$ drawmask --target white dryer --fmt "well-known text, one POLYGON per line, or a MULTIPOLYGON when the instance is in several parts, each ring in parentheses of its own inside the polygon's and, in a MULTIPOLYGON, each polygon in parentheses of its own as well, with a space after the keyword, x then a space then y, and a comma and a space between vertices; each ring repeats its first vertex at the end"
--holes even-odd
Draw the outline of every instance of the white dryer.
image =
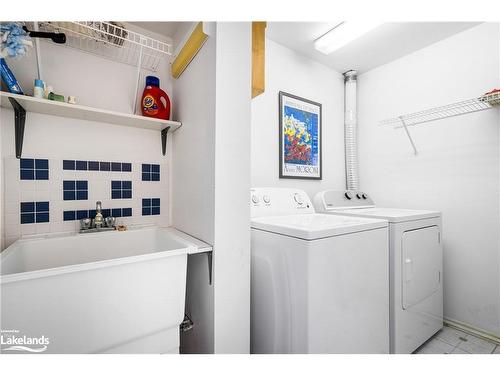
POLYGON ((316 214, 311 201, 303 191, 296 189, 270 188, 253 188, 251 195, 251 353, 389 353, 388 226, 387 220, 316 214))
POLYGON ((376 206, 369 196, 362 192, 329 190, 318 193, 314 198, 314 204, 317 211, 337 215, 384 219, 389 221, 390 271, 390 347, 391 353, 411 353, 443 327, 442 253, 441 232, 441 212, 432 211, 380 208, 376 206))

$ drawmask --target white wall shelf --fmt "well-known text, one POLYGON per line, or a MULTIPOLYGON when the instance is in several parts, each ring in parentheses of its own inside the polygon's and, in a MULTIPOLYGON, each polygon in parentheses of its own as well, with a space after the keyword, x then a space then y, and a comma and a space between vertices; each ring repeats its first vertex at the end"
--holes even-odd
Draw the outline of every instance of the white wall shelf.
POLYGON ((14 108, 15 115, 16 137, 16 157, 20 158, 22 153, 22 147, 24 132, 24 123, 27 112, 32 112, 68 118, 106 123, 123 126, 155 130, 161 133, 162 137, 162 147, 163 155, 166 155, 166 141, 167 133, 177 130, 182 124, 179 122, 152 118, 90 107, 81 105, 71 104, 4 92, 0 92, 1 107, 8 108, 14 108))
POLYGON ((497 92, 486 94, 480 97, 467 100, 443 106, 433 108, 409 114, 406 114, 380 121, 380 126, 392 126, 395 128, 404 128, 416 155, 418 153, 407 127, 447 118, 485 110, 493 108, 497 106, 500 107, 500 92, 497 92))

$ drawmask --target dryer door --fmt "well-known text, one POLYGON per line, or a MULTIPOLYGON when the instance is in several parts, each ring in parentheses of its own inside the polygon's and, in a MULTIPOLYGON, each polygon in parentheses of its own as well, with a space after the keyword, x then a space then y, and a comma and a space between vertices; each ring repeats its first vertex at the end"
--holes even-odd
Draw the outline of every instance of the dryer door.
POLYGON ((402 234, 402 304, 403 309, 407 309, 425 299, 434 293, 439 289, 441 281, 442 259, 442 249, 440 241, 439 227, 435 226, 428 227, 407 231, 402 234))

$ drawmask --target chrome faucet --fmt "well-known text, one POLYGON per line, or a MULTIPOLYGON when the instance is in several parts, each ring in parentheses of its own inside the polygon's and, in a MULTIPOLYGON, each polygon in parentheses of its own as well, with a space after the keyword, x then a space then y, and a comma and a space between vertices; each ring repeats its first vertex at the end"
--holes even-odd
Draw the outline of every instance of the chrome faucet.
POLYGON ((115 230, 115 217, 107 217, 104 219, 102 212, 102 205, 101 201, 96 201, 96 215, 94 219, 89 218, 85 218, 80 220, 80 233, 88 233, 104 231, 108 231, 115 230))
POLYGON ((97 201, 96 204, 96 215, 94 221, 94 225, 97 229, 98 228, 102 227, 104 223, 104 219, 102 213, 102 205, 101 201, 97 201))

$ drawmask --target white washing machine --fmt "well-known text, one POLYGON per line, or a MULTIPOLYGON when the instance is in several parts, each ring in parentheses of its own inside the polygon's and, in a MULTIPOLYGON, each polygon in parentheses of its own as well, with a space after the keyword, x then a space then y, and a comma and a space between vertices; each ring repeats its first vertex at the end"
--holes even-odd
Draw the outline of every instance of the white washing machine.
POLYGON ((443 327, 442 253, 441 232, 441 213, 434 211, 378 208, 366 193, 349 191, 329 191, 319 192, 314 198, 314 204, 317 212, 321 212, 345 216, 385 219, 389 221, 390 285, 390 345, 391 353, 410 354, 443 327))
POLYGON ((253 188, 251 195, 251 353, 389 353, 388 226, 387 220, 316 214, 311 201, 303 191, 296 189, 270 188, 253 188))

